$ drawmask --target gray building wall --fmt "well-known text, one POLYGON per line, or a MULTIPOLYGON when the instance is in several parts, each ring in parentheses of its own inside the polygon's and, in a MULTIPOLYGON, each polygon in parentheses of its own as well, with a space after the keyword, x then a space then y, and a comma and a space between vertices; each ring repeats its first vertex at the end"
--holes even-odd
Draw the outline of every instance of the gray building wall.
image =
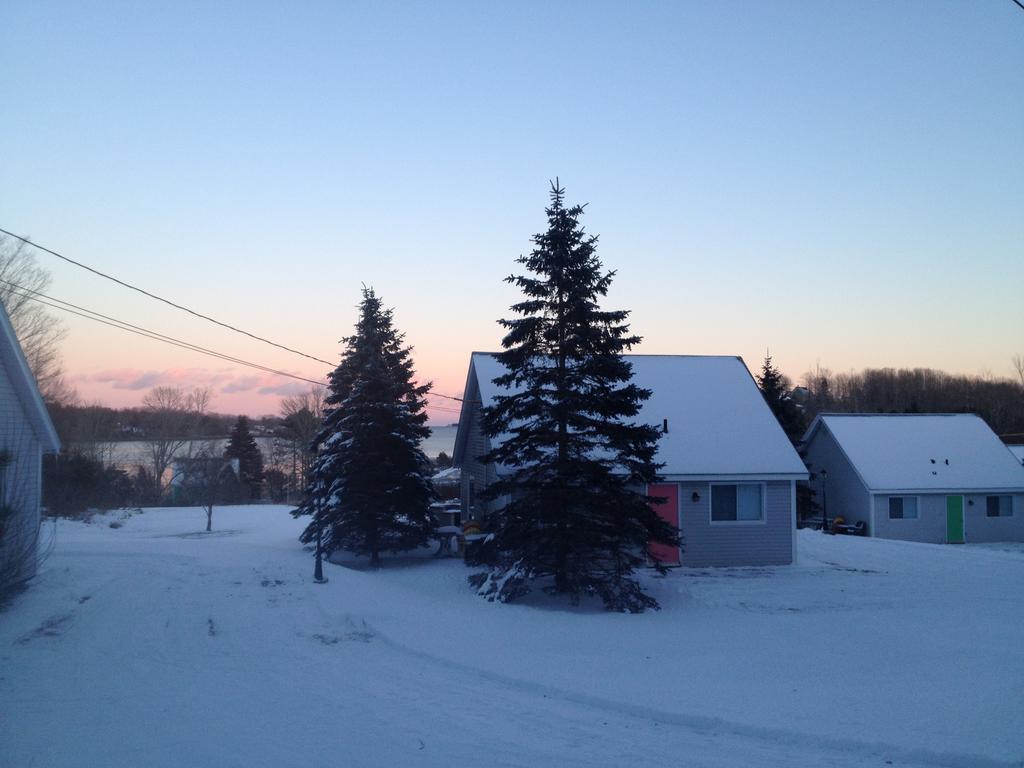
POLYGON ((869 534, 876 535, 871 529, 870 511, 871 497, 868 490, 841 449, 826 424, 822 423, 805 449, 805 461, 810 472, 815 476, 809 483, 816 496, 816 500, 820 505, 824 498, 826 515, 831 519, 841 516, 849 523, 864 522, 869 528, 869 534), (822 480, 821 469, 827 470, 827 479, 822 480))
POLYGON ((965 493, 965 541, 969 543, 978 543, 1004 541, 1024 542, 1024 493, 999 495, 1013 495, 1013 515, 1009 517, 986 517, 986 497, 991 494, 965 493))
POLYGON ((946 506, 945 495, 928 494, 918 496, 918 519, 889 519, 889 494, 875 494, 876 537, 931 543, 944 543, 946 539, 946 506))
MULTIPOLYGON (((893 494, 898 495, 917 495, 919 518, 889 520, 889 494, 875 494, 877 535, 881 537, 929 543, 946 543, 946 494, 893 494)), ((964 540, 968 543, 977 543, 1001 541, 1024 541, 1024 494, 1013 494, 1013 516, 988 518, 986 497, 991 494, 963 492, 964 500, 964 540)))
POLYGON ((0 543, 0 583, 27 578, 33 575, 37 564, 36 553, 40 524, 41 444, 12 384, 11 374, 0 361, 0 449, 10 452, 11 459, 0 479, 3 495, 0 501, 10 512, 3 520, 4 530, 0 543))
POLYGON ((710 482, 681 482, 679 490, 681 529, 684 541, 681 564, 688 567, 782 565, 792 563, 794 558, 794 541, 793 502, 794 484, 790 481, 766 481, 765 486, 765 520, 760 522, 710 523, 710 482), (699 501, 693 502, 694 491, 699 495, 699 501))
POLYGON ((493 466, 486 466, 479 461, 480 457, 489 451, 489 441, 481 429, 482 408, 479 391, 474 372, 467 388, 466 399, 468 403, 467 414, 463 417, 467 422, 465 427, 467 436, 464 454, 461 458, 461 498, 464 520, 472 516, 485 517, 496 503, 485 503, 479 499, 479 493, 496 479, 496 472, 493 466))

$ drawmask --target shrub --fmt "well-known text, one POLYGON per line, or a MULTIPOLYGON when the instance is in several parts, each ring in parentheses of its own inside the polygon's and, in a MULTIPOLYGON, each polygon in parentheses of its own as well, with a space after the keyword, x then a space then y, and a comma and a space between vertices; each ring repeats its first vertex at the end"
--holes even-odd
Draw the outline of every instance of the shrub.
POLYGON ((62 516, 79 516, 91 507, 108 509, 126 506, 131 501, 133 494, 133 485, 127 473, 122 470, 105 466, 101 462, 76 453, 63 453, 55 459, 44 462, 43 481, 43 502, 51 514, 62 516))

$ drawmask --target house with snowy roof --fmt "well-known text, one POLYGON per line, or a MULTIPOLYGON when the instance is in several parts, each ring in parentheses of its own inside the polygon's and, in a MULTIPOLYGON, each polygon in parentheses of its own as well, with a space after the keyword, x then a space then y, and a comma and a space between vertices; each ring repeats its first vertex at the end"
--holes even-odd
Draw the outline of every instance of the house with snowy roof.
POLYGON ((42 458, 43 453, 57 453, 60 449, 59 439, 7 314, 0 304, 0 589, 31 577, 36 571, 40 518, 42 458))
MULTIPOLYGON (((663 465, 660 482, 643 489, 649 495, 665 499, 656 510, 683 533, 683 549, 652 546, 651 555, 666 564, 698 567, 790 564, 795 559, 796 482, 808 479, 806 468, 770 410, 742 359, 734 356, 625 355, 633 367, 635 384, 653 391, 635 421, 658 426, 661 432, 656 460, 663 465)), ((481 429, 481 409, 498 395, 510 392, 493 383, 506 370, 491 353, 474 352, 471 357, 454 451, 454 465, 461 468, 461 489, 464 517, 480 519, 486 531, 486 518, 505 503, 500 499, 485 503, 478 494, 504 472, 504 467, 480 463, 493 444, 481 429)))
POLYGON ((841 517, 851 525, 863 521, 870 536, 936 543, 1024 541, 1024 468, 982 419, 972 414, 822 414, 813 421, 804 437, 805 459, 813 477, 811 483, 829 518, 841 517))

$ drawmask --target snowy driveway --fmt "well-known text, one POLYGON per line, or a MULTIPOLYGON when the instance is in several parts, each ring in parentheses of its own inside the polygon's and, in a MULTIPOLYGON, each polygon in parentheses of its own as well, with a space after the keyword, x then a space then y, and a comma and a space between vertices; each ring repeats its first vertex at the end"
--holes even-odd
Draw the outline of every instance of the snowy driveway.
POLYGON ((0 766, 375 766, 380 765, 611 766, 640 764, 694 766, 1011 766, 1024 759, 1024 552, 930 546, 800 534, 800 565, 784 568, 680 572, 647 582, 665 610, 640 616, 611 615, 540 600, 528 605, 490 605, 470 594, 461 562, 414 558, 392 561, 379 574, 329 564, 327 586, 311 584, 312 559, 295 540, 302 525, 277 506, 218 508, 212 535, 199 533, 205 521, 200 510, 148 510, 112 530, 102 518, 91 524, 60 522, 54 550, 33 586, 0 615, 0 766))

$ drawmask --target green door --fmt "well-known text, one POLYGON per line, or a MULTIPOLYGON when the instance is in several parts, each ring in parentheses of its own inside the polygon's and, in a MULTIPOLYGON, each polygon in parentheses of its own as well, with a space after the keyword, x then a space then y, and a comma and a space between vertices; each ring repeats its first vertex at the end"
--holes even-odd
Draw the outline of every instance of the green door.
POLYGON ((947 543, 964 543, 964 512, 963 507, 964 501, 963 496, 946 496, 946 503, 947 527, 947 543))

